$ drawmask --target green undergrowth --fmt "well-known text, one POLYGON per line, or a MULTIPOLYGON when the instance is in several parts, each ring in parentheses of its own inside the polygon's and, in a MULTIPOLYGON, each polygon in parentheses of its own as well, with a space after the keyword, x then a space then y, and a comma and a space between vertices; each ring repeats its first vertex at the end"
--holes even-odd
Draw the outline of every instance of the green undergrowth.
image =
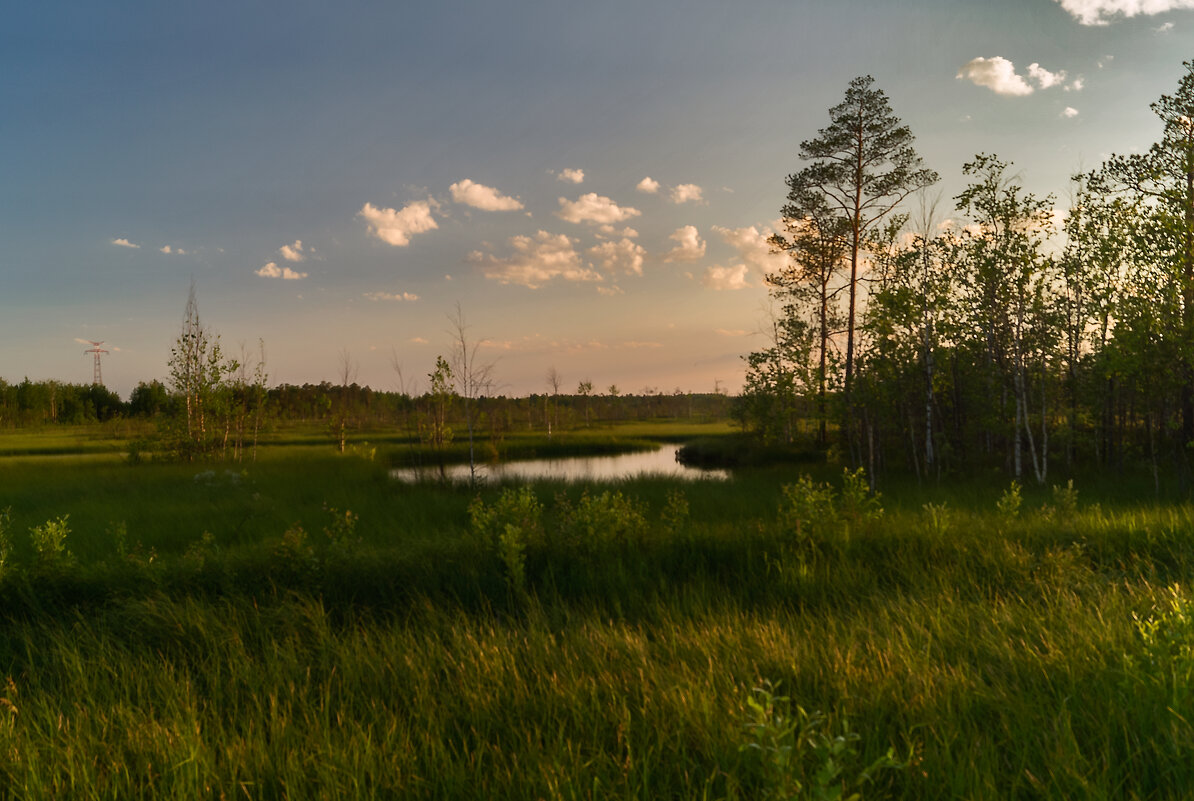
MULTIPOLYGON (((1098 507, 1070 484, 1040 495, 1005 486, 978 509, 937 497, 915 506, 868 493, 864 475, 746 477, 721 485, 648 480, 609 485, 494 486, 479 490, 394 487, 368 459, 309 464, 305 481, 279 463, 199 478, 177 466, 144 473, 179 520, 175 536, 151 538, 131 514, 114 524, 69 507, 69 486, 56 513, 0 513, 0 798, 981 798, 1183 798, 1194 784, 1194 506, 1098 507), (180 518, 231 493, 274 509, 238 532, 217 523, 195 531, 180 518)), ((157 496, 127 498, 127 512, 157 496)))

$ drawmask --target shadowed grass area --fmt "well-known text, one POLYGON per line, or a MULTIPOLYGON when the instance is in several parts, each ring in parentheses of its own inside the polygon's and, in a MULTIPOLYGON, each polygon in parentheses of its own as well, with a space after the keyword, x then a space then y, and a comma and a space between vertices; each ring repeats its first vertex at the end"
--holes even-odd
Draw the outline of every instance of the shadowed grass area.
POLYGON ((1194 783, 1194 597, 1187 590, 1194 567, 1194 506, 1094 506, 1063 490, 996 507, 1002 491, 967 490, 956 509, 945 492, 883 505, 781 470, 744 473, 731 482, 690 485, 654 478, 604 485, 463 488, 393 485, 382 462, 291 447, 240 472, 180 465, 2 463, 0 508, 12 504, 0 589, 0 798, 212 798, 763 798, 801 785, 807 798, 829 764, 842 768, 828 783, 873 798, 1181 798, 1194 783), (69 514, 61 551, 28 531, 69 514), (760 723, 756 689, 773 688, 776 700, 760 723), (903 766, 866 771, 890 751, 903 766), (802 751, 792 731, 809 727, 802 751))

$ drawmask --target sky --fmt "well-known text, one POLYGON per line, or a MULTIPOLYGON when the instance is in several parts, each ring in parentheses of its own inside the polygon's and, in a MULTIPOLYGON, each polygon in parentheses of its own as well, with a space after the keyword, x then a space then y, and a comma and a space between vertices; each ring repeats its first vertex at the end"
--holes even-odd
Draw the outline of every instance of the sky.
POLYGON ((431 3, 208 0, 198 3, 50 1, 8 5, 0 29, 0 378, 90 382, 89 341, 104 341, 104 383, 125 397, 138 382, 164 378, 192 284, 203 321, 233 356, 264 344, 270 384, 339 381, 347 361, 357 382, 382 390, 424 391, 437 355, 449 353, 458 310, 481 361, 492 362, 498 394, 544 393, 553 367, 567 392, 589 380, 598 392, 739 390, 746 353, 760 345, 769 301, 763 275, 784 263, 766 245, 786 197, 785 177, 801 168, 799 142, 815 137, 852 78, 869 74, 916 137, 916 149, 942 179, 927 199, 948 212, 963 185, 962 164, 981 151, 1011 161, 1025 188, 1065 206, 1071 174, 1096 168, 1107 156, 1145 150, 1161 133, 1148 104, 1175 87, 1194 51, 1194 0, 848 0, 599 2, 447 0, 431 3))

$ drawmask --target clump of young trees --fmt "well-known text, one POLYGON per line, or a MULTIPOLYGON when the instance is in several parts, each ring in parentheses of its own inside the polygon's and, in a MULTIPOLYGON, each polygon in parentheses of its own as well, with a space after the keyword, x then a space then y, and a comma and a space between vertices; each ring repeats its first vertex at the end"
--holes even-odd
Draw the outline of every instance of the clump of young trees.
POLYGON ((224 356, 219 337, 201 321, 193 284, 185 308, 183 325, 172 349, 169 364, 169 387, 174 396, 173 413, 163 419, 163 443, 172 454, 184 460, 193 461, 217 457, 239 461, 244 459, 246 446, 255 458, 257 440, 264 417, 267 396, 264 345, 259 343, 259 354, 251 373, 248 366, 249 356, 243 351, 240 358, 224 356))
POLYGON ((1194 62, 1187 62, 1176 92, 1151 104, 1161 123, 1161 138, 1144 153, 1113 157, 1073 182, 1069 207, 1025 191, 1009 162, 983 153, 962 167, 969 184, 955 199, 951 218, 925 204, 914 221, 896 205, 937 177, 921 166, 908 133, 868 78, 855 80, 818 139, 800 146, 806 167, 789 178, 784 231, 772 244, 792 255, 788 268, 768 278, 778 310, 768 347, 747 356, 747 383, 736 412, 746 426, 769 440, 791 441, 802 433, 826 447, 836 442, 854 465, 865 465, 870 475, 886 466, 905 466, 924 476, 991 463, 1045 483, 1051 464, 1148 465, 1174 464, 1187 476, 1194 439, 1194 62))

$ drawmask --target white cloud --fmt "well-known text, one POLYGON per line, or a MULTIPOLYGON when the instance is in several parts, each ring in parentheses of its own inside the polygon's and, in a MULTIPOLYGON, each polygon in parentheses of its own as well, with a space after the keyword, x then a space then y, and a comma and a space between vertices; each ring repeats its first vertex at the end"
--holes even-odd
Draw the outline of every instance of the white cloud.
POLYGON ((636 186, 636 190, 643 193, 652 194, 657 193, 661 184, 648 176, 643 178, 636 186))
POLYGON ((1064 91, 1081 91, 1085 85, 1085 80, 1083 76, 1078 76, 1069 84, 1064 87, 1064 91))
POLYGON ((1028 66, 1027 71, 1030 78, 1035 81, 1042 90, 1063 83, 1066 77, 1066 71, 1052 72, 1042 67, 1037 63, 1034 62, 1028 66))
POLYGON ((284 245, 279 248, 279 252, 284 260, 295 262, 302 262, 305 258, 302 242, 296 239, 294 243, 289 245, 284 245))
POLYGON ((750 335, 751 332, 743 329, 730 329, 718 328, 713 331, 721 336, 732 337, 742 337, 750 335))
POLYGON ((626 227, 619 230, 613 226, 608 224, 599 226, 598 231, 598 236, 617 236, 631 238, 636 238, 640 235, 637 230, 631 227, 626 227))
POLYGON ((421 336, 417 336, 410 339, 409 341, 415 344, 429 344, 429 340, 421 336))
POLYGON ((702 282, 707 287, 719 291, 744 289, 752 285, 748 281, 748 268, 744 263, 732 267, 712 266, 706 269, 702 282))
POLYGON ((625 294, 623 289, 617 285, 609 286, 600 285, 596 287, 598 293, 604 296, 616 296, 625 294))
POLYGON ((388 244, 399 247, 408 246, 411 235, 437 229, 438 225, 431 214, 430 201, 414 201, 399 211, 392 208, 378 208, 367 202, 358 214, 369 223, 370 233, 388 244))
POLYGON ((678 244, 664 256, 664 262, 678 262, 695 261, 704 257, 706 252, 706 243, 702 240, 696 227, 691 225, 686 225, 677 230, 668 237, 678 244))
POLYGON ((978 57, 965 64, 955 77, 959 79, 967 79, 979 86, 983 86, 1001 95, 1020 96, 1031 94, 1034 90, 1022 77, 1015 73, 1014 63, 1000 56, 990 58, 978 57))
POLYGON ((602 243, 589 249, 589 254, 596 258, 601 260, 603 269, 608 271, 626 274, 641 275, 644 258, 646 250, 628 238, 624 238, 617 242, 610 241, 602 243))
POLYGON ((364 293, 362 296, 372 301, 416 301, 420 297, 416 294, 406 292, 398 293, 376 292, 364 293))
POLYGON ((578 184, 582 183, 584 179, 584 173, 583 169, 567 168, 560 171, 557 176, 558 180, 578 184))
POLYGON ((768 238, 771 234, 771 230, 767 228, 760 230, 754 226, 732 229, 714 226, 713 230, 728 244, 735 248, 739 258, 753 272, 762 277, 780 270, 787 264, 787 256, 783 253, 773 253, 768 238))
POLYGON ((670 198, 673 203, 680 204, 687 202, 692 202, 699 203, 703 201, 703 191, 700 186, 693 184, 680 184, 671 190, 670 198))
POLYGON ((135 249, 142 247, 138 244, 133 243, 126 238, 121 238, 116 238, 111 240, 111 244, 117 246, 135 249))
POLYGON ((610 224, 619 222, 641 215, 640 211, 630 207, 622 208, 609 198, 592 193, 588 193, 573 201, 569 201, 565 198, 559 198, 560 210, 555 213, 561 218, 572 223, 591 222, 602 224, 610 224))
POLYGON ((1062 7, 1083 25, 1108 25, 1112 19, 1120 17, 1128 18, 1140 15, 1150 16, 1173 10, 1194 8, 1194 0, 1056 0, 1062 7))
POLYGON ((286 266, 279 268, 275 262, 270 262, 254 272, 260 277, 273 278, 280 278, 286 280, 299 280, 307 277, 308 273, 303 273, 297 272, 286 266))
POLYGON ((583 266, 572 240, 565 235, 554 235, 542 230, 533 237, 516 235, 508 240, 512 253, 506 259, 475 251, 469 255, 468 260, 482 268, 485 277, 507 284, 517 284, 534 289, 556 278, 568 281, 602 281, 600 274, 583 266))
POLYGON ((503 195, 496 189, 476 183, 469 179, 452 184, 449 188, 455 202, 465 204, 486 211, 506 211, 519 210, 524 208, 523 204, 516 198, 503 195))
POLYGON ((1060 116, 1067 118, 1073 118, 1079 115, 1079 111, 1072 107, 1067 107, 1061 112, 1060 116))
POLYGON ((1115 56, 1111 54, 1107 54, 1101 58, 1096 62, 1098 69, 1103 69, 1109 66, 1114 60, 1115 56))
POLYGON ((1161 35, 1166 34, 1175 28, 1175 23, 1168 21, 1153 29, 1153 32, 1161 35))
POLYGON ((168 255, 173 253, 173 248, 169 245, 165 245, 159 248, 159 252, 163 253, 168 255))

